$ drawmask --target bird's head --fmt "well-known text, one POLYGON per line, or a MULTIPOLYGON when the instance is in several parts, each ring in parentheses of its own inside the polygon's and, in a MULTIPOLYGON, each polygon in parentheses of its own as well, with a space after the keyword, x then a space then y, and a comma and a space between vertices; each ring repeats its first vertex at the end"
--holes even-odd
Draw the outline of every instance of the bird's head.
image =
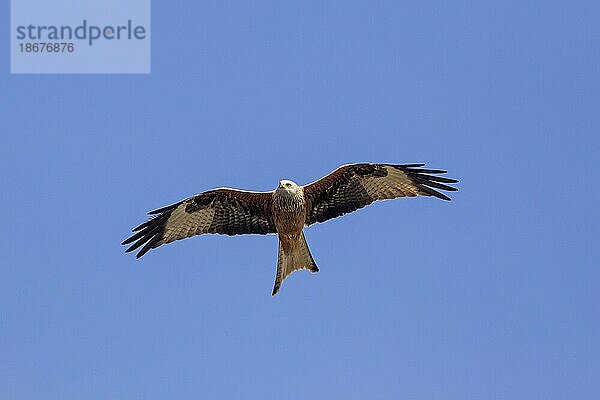
POLYGON ((296 183, 290 180, 281 180, 278 186, 277 191, 296 192, 299 187, 296 183))

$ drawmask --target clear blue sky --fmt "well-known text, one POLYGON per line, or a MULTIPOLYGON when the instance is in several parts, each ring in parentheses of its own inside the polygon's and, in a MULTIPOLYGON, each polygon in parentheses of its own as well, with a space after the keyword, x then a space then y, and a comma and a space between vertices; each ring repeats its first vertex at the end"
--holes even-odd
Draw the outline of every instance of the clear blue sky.
MULTIPOLYGON (((600 399, 600 309, 598 152, 600 148, 600 7, 597 2, 366 2, 276 1, 228 3, 188 1, 152 4, 152 73, 148 75, 9 75, 8 34, 0 36, 4 55, 0 77, 0 151, 2 224, 0 230, 0 399, 190 399, 245 398, 276 399, 336 398, 351 399, 600 399), (119 246, 131 227, 145 220, 145 212, 219 185, 270 191, 282 177, 306 184, 344 163, 357 162, 425 162, 462 181, 452 203, 426 198, 386 201, 305 231, 320 274, 294 273, 274 299, 270 294, 275 272, 277 240, 275 236, 202 236, 159 248, 138 261, 119 246)), ((8 8, 0 20, 8 33, 8 8)))

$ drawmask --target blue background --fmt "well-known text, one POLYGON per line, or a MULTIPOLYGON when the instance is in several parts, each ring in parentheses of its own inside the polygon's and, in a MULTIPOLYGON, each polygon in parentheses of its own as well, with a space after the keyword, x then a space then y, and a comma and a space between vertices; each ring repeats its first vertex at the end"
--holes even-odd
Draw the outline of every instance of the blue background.
MULTIPOLYGON (((599 2, 496 1, 490 2, 259 2, 184 2, 152 4, 152 75, 10 75, 7 57, 0 78, 1 167, 0 282, 0 397, 8 399, 320 398, 497 399, 600 399, 600 327, 598 251, 598 163, 600 116, 599 2), (307 184, 343 163, 358 162, 426 162, 461 180, 452 202, 423 198, 387 201, 305 231, 321 273, 313 276, 303 271, 286 280, 279 295, 270 297, 275 272, 277 237, 205 235, 159 248, 137 261, 119 245, 132 227, 145 220, 145 212, 219 185, 270 191, 283 177, 307 184)), ((6 50, 10 37, 3 35, 0 44, 6 50)))

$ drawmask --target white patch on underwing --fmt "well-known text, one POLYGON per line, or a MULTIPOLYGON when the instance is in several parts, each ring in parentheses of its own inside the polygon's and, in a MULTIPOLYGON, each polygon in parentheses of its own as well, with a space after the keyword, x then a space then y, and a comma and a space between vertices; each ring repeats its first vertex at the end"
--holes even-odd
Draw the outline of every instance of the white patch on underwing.
POLYGON ((173 212, 166 223, 163 239, 165 243, 203 233, 206 233, 211 225, 214 218, 215 212, 215 208, 206 208, 189 213, 185 211, 187 203, 181 203, 173 212))
POLYGON ((376 200, 390 199, 407 196, 410 197, 418 195, 418 189, 411 181, 405 173, 391 166, 386 166, 384 167, 387 172, 387 176, 383 177, 368 177, 361 182, 363 186, 369 195, 376 200))

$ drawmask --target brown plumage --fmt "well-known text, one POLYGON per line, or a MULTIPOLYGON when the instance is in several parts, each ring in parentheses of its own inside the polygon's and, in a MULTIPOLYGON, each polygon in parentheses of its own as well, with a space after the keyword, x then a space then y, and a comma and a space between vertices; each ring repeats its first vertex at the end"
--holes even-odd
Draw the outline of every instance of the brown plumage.
POLYGON ((425 164, 349 164, 341 167, 324 177, 306 186, 299 186, 292 181, 282 180, 277 189, 270 192, 254 192, 225 188, 216 189, 196 195, 172 205, 150 212, 153 218, 133 229, 134 234, 121 244, 130 246, 127 252, 141 248, 137 254, 138 258, 150 250, 166 243, 200 234, 209 233, 232 235, 277 233, 279 237, 278 263, 273 295, 277 293, 284 279, 297 269, 307 269, 313 272, 319 272, 304 238, 303 227, 325 221, 359 209, 375 201, 402 197, 433 196, 445 200, 451 199, 437 190, 454 191, 458 189, 448 185, 459 181, 439 176, 447 171, 421 168, 425 164))

